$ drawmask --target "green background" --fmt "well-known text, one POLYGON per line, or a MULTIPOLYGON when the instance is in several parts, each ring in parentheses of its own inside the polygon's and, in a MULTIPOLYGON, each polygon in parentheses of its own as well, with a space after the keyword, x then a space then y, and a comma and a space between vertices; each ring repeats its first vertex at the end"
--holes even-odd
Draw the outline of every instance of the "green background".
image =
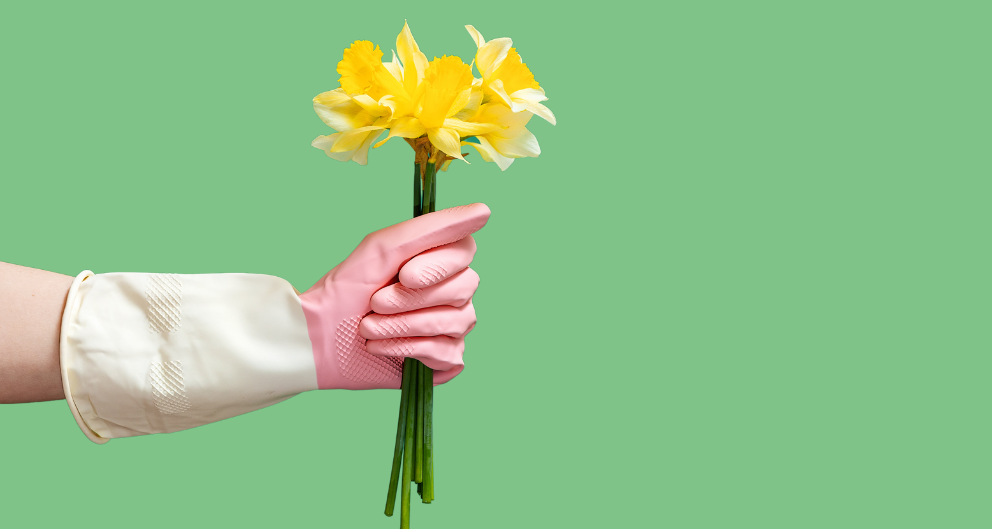
MULTIPOLYGON (((685 528, 988 527, 992 524, 989 408, 990 192, 990 11, 983 2, 822 2, 817 7, 794 2, 657 4, 621 1, 583 3, 506 2, 332 2, 207 5, 200 3, 23 3, 1 7, 0 260, 74 275, 80 271, 249 272, 279 275, 303 290, 345 257, 365 234, 409 217, 411 149, 397 140, 371 153, 369 166, 333 161, 308 143, 329 130, 312 112, 311 97, 337 86, 336 63, 352 40, 367 39, 390 51, 406 18, 427 57, 454 54, 471 61, 475 46, 462 25, 473 24, 488 38, 509 36, 548 94, 559 124, 530 121, 543 153, 503 171, 474 155, 439 178, 438 207, 484 201, 494 214, 478 236, 478 328, 467 338, 466 373, 436 392, 437 503, 413 506, 413 527, 662 527, 685 528)), ((398 391, 308 393, 273 407, 190 431, 92 444, 79 432, 64 402, 0 406, 0 525, 88 527, 396 527, 382 515, 395 429, 398 391)))

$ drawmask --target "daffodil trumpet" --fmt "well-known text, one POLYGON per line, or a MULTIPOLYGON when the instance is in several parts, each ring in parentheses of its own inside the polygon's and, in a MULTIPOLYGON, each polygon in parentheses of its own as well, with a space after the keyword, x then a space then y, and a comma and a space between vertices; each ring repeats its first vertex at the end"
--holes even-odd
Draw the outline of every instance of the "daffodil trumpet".
MULTIPOLYGON (((504 172, 517 158, 536 157, 541 153, 537 139, 526 127, 534 114, 556 125, 555 115, 543 103, 548 97, 508 37, 486 40, 474 26, 464 26, 478 48, 470 64, 455 56, 434 57, 430 62, 420 49, 407 23, 403 25, 389 62, 382 62, 383 51, 370 41, 358 40, 345 49, 337 65, 340 87, 314 96, 312 105, 318 117, 337 132, 316 137, 311 144, 333 159, 367 165, 370 149, 379 148, 395 137, 403 138, 414 150, 414 216, 435 211, 438 172, 446 172, 454 160, 467 161, 461 147, 470 145, 485 162, 494 162, 504 172), (473 77, 473 66, 481 76, 473 77)), ((410 484, 414 481, 424 504, 434 500, 432 423, 433 371, 418 361, 409 358, 404 361, 400 410, 385 515, 393 515, 397 488, 402 482, 401 527, 409 528, 410 484)))

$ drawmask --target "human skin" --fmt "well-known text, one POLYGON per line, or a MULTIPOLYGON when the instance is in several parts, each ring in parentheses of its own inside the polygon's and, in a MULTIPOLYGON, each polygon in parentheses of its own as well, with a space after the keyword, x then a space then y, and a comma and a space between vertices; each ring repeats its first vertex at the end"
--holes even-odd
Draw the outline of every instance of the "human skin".
POLYGON ((0 262, 0 404, 35 402, 64 399, 59 362, 59 343, 61 319, 72 277, 37 269, 0 262))

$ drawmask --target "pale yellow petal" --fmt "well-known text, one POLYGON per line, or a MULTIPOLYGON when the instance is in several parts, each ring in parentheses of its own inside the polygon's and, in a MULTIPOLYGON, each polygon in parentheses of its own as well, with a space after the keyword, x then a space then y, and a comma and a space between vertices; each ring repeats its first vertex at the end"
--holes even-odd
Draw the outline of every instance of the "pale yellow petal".
POLYGON ((451 157, 458 159, 463 159, 460 150, 460 142, 458 133, 454 130, 443 127, 427 129, 428 137, 433 145, 451 157))
POLYGON ((362 127, 342 134, 331 148, 331 152, 341 152, 352 151, 358 149, 368 137, 370 131, 378 130, 382 130, 384 127, 374 126, 362 127))
POLYGON ((525 128, 521 128, 516 130, 515 134, 511 136, 505 136, 489 135, 485 137, 500 154, 509 158, 530 157, 537 157, 540 153, 540 148, 537 139, 530 131, 525 128))
POLYGON ((540 102, 545 101, 548 99, 543 88, 526 88, 515 91, 510 95, 512 99, 522 99, 531 102, 540 102))
POLYGON ((470 145, 476 149, 484 160, 488 162, 496 162, 502 171, 504 171, 512 164, 513 159, 502 155, 483 137, 476 138, 481 142, 478 144, 474 143, 464 142, 463 145, 470 145))
POLYGON ((323 150, 329 150, 336 140, 343 133, 335 133, 335 134, 319 136, 313 140, 311 145, 316 148, 323 150))
POLYGON ((465 27, 477 45, 477 48, 481 48, 485 44, 485 40, 481 33, 475 28, 471 25, 466 25, 465 27))
POLYGON ((386 95, 381 98, 377 103, 381 106, 390 109, 390 115, 396 112, 397 104, 392 95, 386 95))
MULTIPOLYGON (((510 135, 516 134, 516 130, 525 127, 533 115, 530 111, 525 111, 515 113, 501 102, 497 101, 482 105, 479 111, 472 119, 473 122, 488 123, 495 123, 499 125, 510 135)), ((493 134, 505 135, 502 131, 493 134)))
MULTIPOLYGON (((470 146, 476 148, 483 160, 487 162, 492 162, 493 160, 488 150, 481 149, 479 144, 471 142, 461 142, 461 146, 470 146)), ((488 149, 491 149, 491 146, 488 146, 488 141, 487 143, 488 149)), ((494 152, 496 150, 491 150, 494 152)))
POLYGON ((331 91, 324 92, 316 96, 313 100, 315 103, 319 103, 325 106, 332 107, 343 103, 347 103, 351 101, 350 96, 345 92, 343 88, 339 88, 331 91))
POLYGON ((485 123, 467 122, 451 118, 444 120, 444 128, 450 129, 455 131, 462 137, 474 136, 498 131, 502 129, 498 124, 492 123, 485 123))
POLYGON ((333 152, 332 148, 337 141, 344 133, 336 133, 325 136, 319 136, 312 142, 312 146, 323 150, 327 156, 339 161, 349 161, 353 156, 357 149, 344 152, 333 152))
POLYGON ((543 89, 524 88, 513 92, 510 96, 512 102, 511 109, 515 112, 520 112, 528 110, 542 117, 554 125, 556 122, 554 115, 548 108, 539 102, 548 100, 543 89))
POLYGON ((504 90, 502 81, 497 79, 493 81, 489 84, 489 88, 499 96, 505 103, 508 107, 512 107, 513 102, 509 95, 504 90))
POLYGON ((553 125, 556 125, 556 119, 551 110, 541 103, 529 101, 525 101, 514 99, 515 104, 522 101, 522 105, 525 109, 546 120, 553 125))
POLYGON ((484 79, 489 79, 490 75, 502 64, 512 46, 512 39, 508 38, 499 38, 486 43, 478 49, 476 56, 476 66, 484 79))
POLYGON ((371 131, 358 149, 354 153, 352 160, 361 165, 366 165, 367 163, 368 150, 372 143, 382 134, 383 130, 379 130, 375 131, 371 131))
POLYGON ((345 132, 371 124, 375 118, 363 110, 361 106, 354 102, 349 100, 349 103, 337 105, 333 107, 328 107, 314 101, 313 107, 318 116, 324 123, 338 131, 345 132))

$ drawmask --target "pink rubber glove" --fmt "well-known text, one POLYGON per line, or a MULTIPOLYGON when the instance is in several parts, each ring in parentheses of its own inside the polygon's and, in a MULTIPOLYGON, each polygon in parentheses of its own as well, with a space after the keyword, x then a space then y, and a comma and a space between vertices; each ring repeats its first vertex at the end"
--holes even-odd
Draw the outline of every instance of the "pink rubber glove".
POLYGON ((367 235, 351 255, 300 296, 312 345, 319 389, 349 389, 400 388, 403 358, 412 356, 434 370, 434 385, 443 384, 458 375, 463 369, 464 336, 475 326, 476 318, 471 299, 479 284, 479 276, 468 267, 476 251, 475 240, 469 235, 485 226, 491 212, 485 204, 477 203, 434 212, 383 229, 367 235))

